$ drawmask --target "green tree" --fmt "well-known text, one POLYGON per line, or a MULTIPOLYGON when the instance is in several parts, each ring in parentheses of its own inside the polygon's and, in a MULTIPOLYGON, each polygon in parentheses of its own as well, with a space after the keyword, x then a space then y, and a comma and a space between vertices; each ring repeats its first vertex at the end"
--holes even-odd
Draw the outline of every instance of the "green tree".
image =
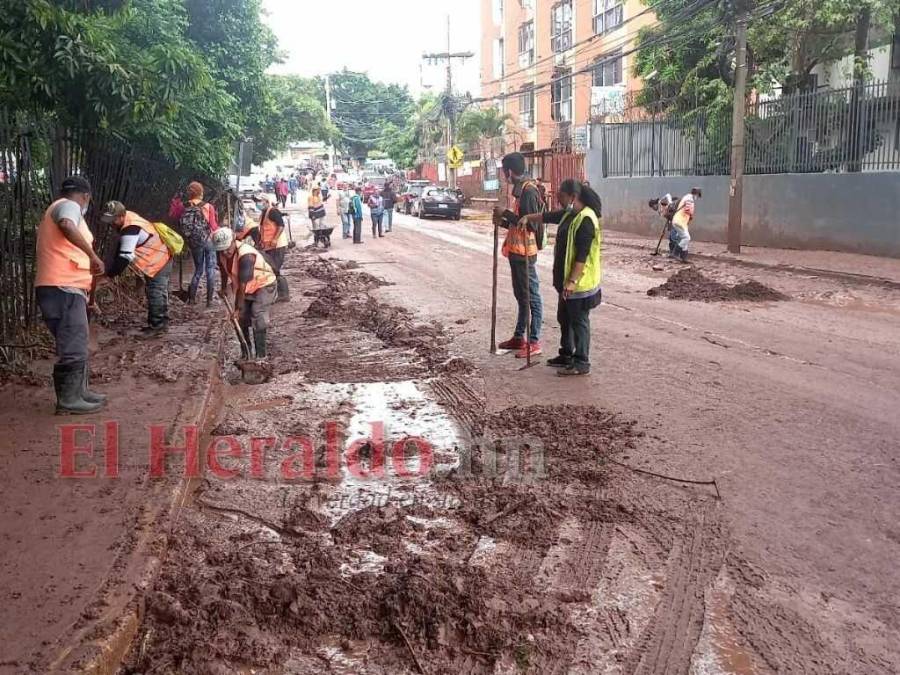
POLYGON ((471 109, 464 112, 460 117, 457 123, 457 137, 460 142, 474 146, 484 140, 494 139, 503 135, 508 120, 512 119, 511 115, 503 114, 495 107, 481 109, 471 109))
POLYGON ((398 85, 374 82, 364 73, 351 72, 346 69, 330 76, 331 81, 333 108, 332 118, 338 131, 337 141, 342 148, 356 158, 366 157, 371 150, 379 148, 383 143, 385 134, 392 133, 405 126, 405 121, 415 114, 415 104, 406 87, 398 85))

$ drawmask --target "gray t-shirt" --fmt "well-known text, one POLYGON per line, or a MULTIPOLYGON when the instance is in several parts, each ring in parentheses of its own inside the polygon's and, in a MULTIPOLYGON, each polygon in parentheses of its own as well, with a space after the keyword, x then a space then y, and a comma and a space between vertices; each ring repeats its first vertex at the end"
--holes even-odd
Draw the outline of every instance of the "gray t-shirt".
MULTIPOLYGON (((81 224, 82 216, 81 206, 73 200, 66 199, 59 202, 55 208, 51 211, 51 217, 54 223, 58 224, 64 219, 69 220, 77 225, 81 224)), ((71 287, 60 287, 61 291, 81 295, 87 299, 88 293, 82 289, 71 287)))

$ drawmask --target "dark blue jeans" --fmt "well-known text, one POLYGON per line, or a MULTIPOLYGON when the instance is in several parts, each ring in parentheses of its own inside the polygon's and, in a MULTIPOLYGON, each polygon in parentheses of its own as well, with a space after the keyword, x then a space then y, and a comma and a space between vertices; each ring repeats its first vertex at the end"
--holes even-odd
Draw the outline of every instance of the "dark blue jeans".
POLYGON ((215 276, 217 265, 217 257, 211 241, 203 245, 191 249, 191 253, 195 268, 189 289, 190 298, 195 299, 201 279, 205 273, 207 284, 207 300, 211 302, 215 289, 215 276))
POLYGON ((385 206, 384 216, 385 224, 385 232, 392 232, 392 225, 394 209, 394 204, 389 207, 385 206))
POLYGON ((530 299, 531 325, 529 342, 536 342, 540 341, 543 313, 543 307, 540 292, 540 285, 536 267, 537 257, 533 258, 528 265, 528 273, 526 278, 526 258, 511 255, 509 259, 511 270, 514 295, 518 304, 518 311, 517 322, 514 337, 524 338, 527 328, 530 299), (526 295, 530 296, 526 300, 526 295))

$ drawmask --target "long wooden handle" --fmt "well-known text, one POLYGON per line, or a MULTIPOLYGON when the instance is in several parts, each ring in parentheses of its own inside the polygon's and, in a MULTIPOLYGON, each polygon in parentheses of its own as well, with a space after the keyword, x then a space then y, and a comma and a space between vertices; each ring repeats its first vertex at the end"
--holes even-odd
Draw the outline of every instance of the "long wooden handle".
POLYGON ((491 353, 497 353, 496 329, 497 319, 498 291, 498 272, 499 250, 499 225, 494 223, 493 248, 492 292, 491 331, 491 353))
POLYGON ((228 312, 229 320, 236 333, 242 347, 249 356, 252 352, 250 350, 249 345, 237 320, 234 316, 234 306, 228 298, 227 296, 223 296, 224 303, 228 312))

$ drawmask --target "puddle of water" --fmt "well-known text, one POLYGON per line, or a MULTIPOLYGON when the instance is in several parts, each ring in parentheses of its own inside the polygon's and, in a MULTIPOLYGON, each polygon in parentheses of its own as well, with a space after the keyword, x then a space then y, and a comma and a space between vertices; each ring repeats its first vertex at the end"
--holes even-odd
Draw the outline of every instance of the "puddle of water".
POLYGON ((734 591, 734 585, 724 568, 718 576, 714 585, 706 594, 706 615, 702 632, 693 657, 690 670, 691 675, 754 675, 770 672, 758 666, 751 652, 739 644, 736 631, 727 615, 727 608, 734 591))
MULTIPOLYGON (((373 436, 373 425, 381 425, 385 452, 383 476, 368 478, 361 475, 364 471, 352 471, 345 462, 341 468, 341 482, 333 487, 333 493, 324 506, 325 513, 335 523, 353 511, 372 505, 394 505, 409 506, 417 502, 440 507, 443 501, 427 475, 420 472, 424 452, 432 452, 432 471, 447 471, 457 466, 460 460, 456 448, 460 443, 460 430, 448 413, 428 395, 423 384, 415 381, 360 383, 349 385, 344 389, 351 402, 353 412, 345 429, 345 450, 358 445, 373 436), (413 444, 408 445, 401 465, 407 476, 400 476, 390 454, 396 442, 413 438, 423 439, 428 450, 418 451, 413 444)), ((334 385, 319 384, 313 387, 312 396, 334 396, 334 385)), ((422 519, 421 525, 427 528, 441 526, 436 520, 422 519)))

